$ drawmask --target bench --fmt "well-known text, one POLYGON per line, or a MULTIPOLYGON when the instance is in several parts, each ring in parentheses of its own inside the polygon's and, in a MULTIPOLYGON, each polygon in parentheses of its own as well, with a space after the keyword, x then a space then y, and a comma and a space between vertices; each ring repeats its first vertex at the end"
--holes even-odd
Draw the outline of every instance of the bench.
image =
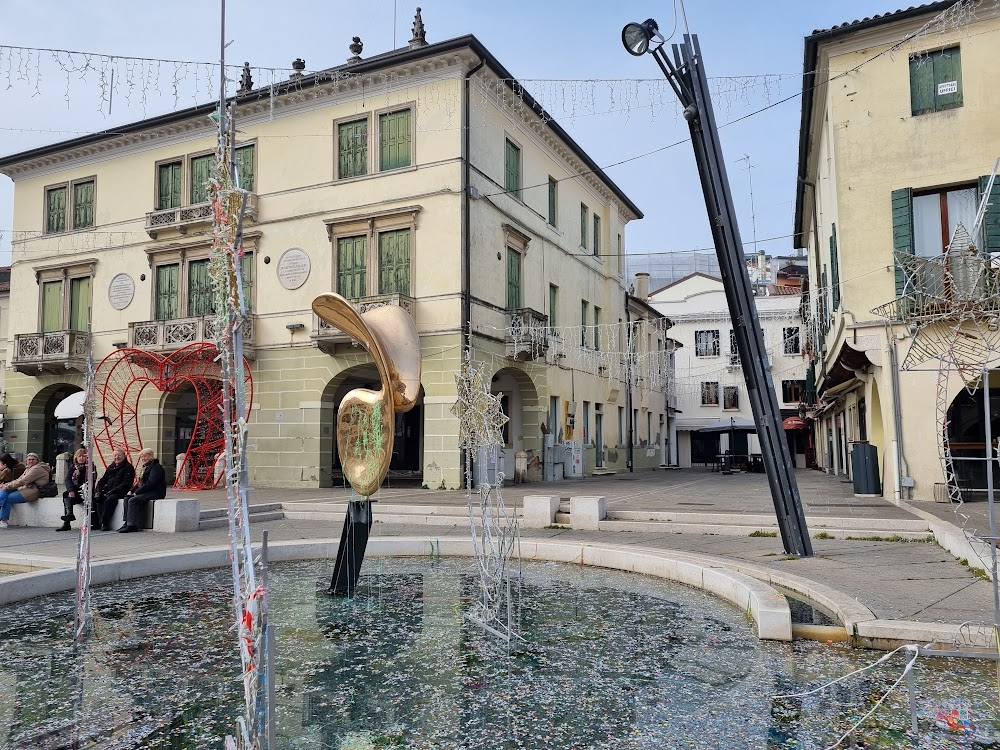
MULTIPOLYGON (((143 519, 142 528, 165 533, 171 533, 197 530, 200 518, 200 500, 195 497, 170 497, 149 502, 143 519)), ((13 505, 10 520, 11 526, 40 527, 50 527, 54 529, 61 525, 64 509, 61 495, 53 498, 41 498, 34 502, 13 505)), ((116 530, 124 524, 124 502, 119 500, 112 521, 112 529, 116 530)), ((82 505, 76 505, 73 510, 78 519, 71 524, 75 530, 82 524, 82 505)))

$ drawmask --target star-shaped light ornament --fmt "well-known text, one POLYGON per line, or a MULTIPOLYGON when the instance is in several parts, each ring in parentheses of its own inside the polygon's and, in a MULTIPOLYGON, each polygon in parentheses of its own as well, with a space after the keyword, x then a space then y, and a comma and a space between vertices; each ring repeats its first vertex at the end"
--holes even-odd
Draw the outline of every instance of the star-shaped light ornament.
POLYGON ((450 411, 459 419, 459 445, 468 449, 475 455, 481 446, 496 446, 503 443, 502 429, 509 419, 502 412, 500 398, 490 393, 488 386, 484 383, 481 371, 466 362, 460 372, 454 373, 457 393, 457 399, 450 411))
POLYGON ((995 259, 987 253, 979 253, 965 228, 959 223, 946 253, 929 258, 895 251, 896 266, 903 274, 904 296, 873 309, 872 313, 894 322, 904 322, 914 327, 913 341, 901 367, 908 370, 934 359, 960 374, 967 387, 976 387, 984 368, 1000 360, 1000 259, 995 259))

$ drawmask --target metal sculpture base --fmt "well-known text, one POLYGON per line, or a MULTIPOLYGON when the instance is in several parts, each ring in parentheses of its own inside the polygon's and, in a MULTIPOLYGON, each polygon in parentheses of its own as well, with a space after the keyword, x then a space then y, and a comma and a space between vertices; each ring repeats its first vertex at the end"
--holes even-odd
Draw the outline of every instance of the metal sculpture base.
POLYGON ((344 525, 340 542, 334 571, 328 593, 337 596, 352 596, 356 590, 372 523, 371 501, 365 500, 353 500, 348 502, 344 525))

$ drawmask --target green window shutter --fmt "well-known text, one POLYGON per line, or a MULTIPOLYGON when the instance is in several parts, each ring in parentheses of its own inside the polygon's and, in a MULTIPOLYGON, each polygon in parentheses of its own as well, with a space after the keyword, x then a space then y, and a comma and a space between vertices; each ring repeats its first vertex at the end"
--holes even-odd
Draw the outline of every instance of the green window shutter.
POLYGON ((506 191, 516 196, 520 197, 520 148, 518 147, 509 140, 507 140, 505 154, 505 187, 506 191))
POLYGON ((384 232, 379 235, 379 294, 410 294, 410 229, 389 232, 384 232))
POLYGON ((827 306, 828 292, 828 282, 827 267, 824 265, 822 269, 821 278, 821 289, 818 302, 821 332, 825 335, 829 329, 829 323, 827 306))
MULTIPOLYGON (((983 249, 989 253, 1000 253, 1000 175, 998 175, 994 182, 988 201, 982 227, 982 239, 983 249)), ((980 200, 985 193, 989 184, 990 176, 979 177, 979 192, 980 200)))
POLYGON ((508 247, 507 252, 507 310, 513 310, 521 308, 521 254, 512 248, 508 247))
POLYGON ((155 316, 157 320, 170 320, 178 317, 178 298, 179 264, 169 264, 156 267, 156 297, 155 316))
POLYGON ((191 171, 190 200, 191 204, 198 204, 209 200, 209 181, 211 177, 212 167, 214 163, 215 159, 214 155, 207 155, 191 159, 191 171))
POLYGON ((587 329, 588 307, 588 302, 582 299, 581 304, 581 347, 587 347, 587 329))
POLYGON ((397 112, 381 115, 379 119, 380 133, 380 170, 384 171, 411 166, 411 113, 408 109, 397 112))
POLYGON ((358 120, 338 125, 338 178, 342 179, 366 175, 368 164, 368 118, 358 120))
POLYGON ((240 188, 249 192, 254 192, 254 183, 255 175, 254 171, 255 163, 255 148, 253 144, 249 144, 235 149, 235 158, 239 179, 239 184, 240 188))
POLYGON ((840 306, 841 296, 838 247, 836 230, 836 226, 834 223, 831 228, 830 243, 830 260, 831 276, 832 306, 834 311, 838 310, 840 306))
POLYGON ((955 47, 935 52, 932 57, 934 82, 933 90, 934 96, 934 107, 936 111, 962 106, 963 102, 960 47, 955 47))
MULTIPOLYGON (((913 224, 912 215, 912 188, 904 188, 892 191, 891 196, 892 227, 893 235, 893 249, 895 253, 904 253, 912 255, 914 251, 913 224)), ((901 297, 906 293, 905 286, 905 276, 903 270, 898 263, 894 263, 895 267, 895 289, 897 297, 901 297)))
POLYGON ((253 307, 253 293, 254 273, 253 252, 245 252, 243 256, 240 260, 240 269, 245 307, 248 314, 252 313, 253 307))
POLYGON ((209 272, 210 259, 191 261, 188 265, 188 278, 187 289, 188 293, 187 316, 192 317, 207 315, 214 313, 214 296, 211 278, 209 272))
POLYGON ((337 259, 337 293, 348 299, 356 299, 366 296, 366 236, 338 238, 337 259))
POLYGON ((600 350, 600 325, 601 309, 595 306, 593 313, 594 330, 593 341, 594 350, 600 350))
POLYGON ((600 217, 595 214, 593 218, 593 255, 597 257, 600 253, 600 236, 601 230, 600 217))
POLYGON ((588 244, 587 238, 588 230, 588 221, 587 221, 589 212, 587 207, 585 204, 581 204, 580 226, 581 246, 586 249, 588 244))
POLYGON ((73 187, 73 228, 78 229, 94 227, 94 181, 76 183, 73 187))
POLYGON ((43 282, 42 295, 42 332, 49 332, 62 330, 62 305, 63 301, 62 286, 62 281, 43 282))
POLYGON ((181 162, 172 163, 159 165, 158 170, 157 210, 163 210, 181 207, 181 162))
POLYGON ((61 187, 48 190, 46 197, 46 233, 52 233, 64 232, 66 229, 66 212, 67 188, 61 187))
POLYGON ((552 227, 557 227, 557 196, 558 182, 550 176, 548 184, 548 222, 552 227))
POLYGON ((917 115, 934 111, 935 103, 934 69, 932 60, 927 55, 920 55, 909 58, 911 105, 911 115, 917 115))
POLYGON ((76 331, 86 331, 88 326, 88 312, 90 305, 91 291, 91 277, 83 277, 70 280, 70 312, 69 329, 76 331))
POLYGON ((549 286, 549 296, 548 317, 550 330, 554 332, 557 325, 558 316, 557 318, 558 287, 551 284, 549 286))

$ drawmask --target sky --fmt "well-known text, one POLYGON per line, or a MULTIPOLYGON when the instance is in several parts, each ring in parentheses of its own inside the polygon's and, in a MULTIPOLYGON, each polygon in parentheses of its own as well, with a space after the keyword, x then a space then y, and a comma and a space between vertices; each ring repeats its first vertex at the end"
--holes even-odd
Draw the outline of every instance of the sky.
MULTIPOLYGON (((756 245, 772 255, 791 254, 800 107, 803 38, 813 30, 898 8, 886 0, 839 0, 827 3, 798 0, 687 0, 682 9, 672 1, 510 0, 504 5, 463 0, 369 0, 366 4, 336 0, 298 0, 288 4, 262 0, 226 0, 227 62, 286 69, 294 58, 304 58, 309 72, 345 62, 352 35, 363 38, 363 57, 393 49, 407 45, 417 1, 420 5, 429 43, 473 33, 536 97, 646 215, 628 226, 625 239, 628 255, 655 260, 664 253, 713 247, 687 129, 652 57, 632 57, 623 50, 620 34, 624 23, 655 17, 665 36, 676 26, 675 42, 687 27, 699 36, 719 126, 761 109, 766 110, 719 130, 744 244, 749 252, 756 245)), ((0 154, 5 155, 75 137, 62 131, 92 132, 201 103, 210 99, 208 79, 190 72, 178 88, 179 98, 159 96, 149 84, 144 112, 138 85, 129 92, 121 79, 109 106, 96 73, 67 76, 49 55, 27 58, 4 47, 60 49, 121 56, 191 61, 218 61, 220 0, 173 0, 166 5, 130 0, 102 0, 84 5, 61 0, 0 0, 0 154)), ((0 263, 10 263, 13 183, 0 175, 0 263)), ((170 65, 160 65, 160 90, 172 88, 170 65)))

